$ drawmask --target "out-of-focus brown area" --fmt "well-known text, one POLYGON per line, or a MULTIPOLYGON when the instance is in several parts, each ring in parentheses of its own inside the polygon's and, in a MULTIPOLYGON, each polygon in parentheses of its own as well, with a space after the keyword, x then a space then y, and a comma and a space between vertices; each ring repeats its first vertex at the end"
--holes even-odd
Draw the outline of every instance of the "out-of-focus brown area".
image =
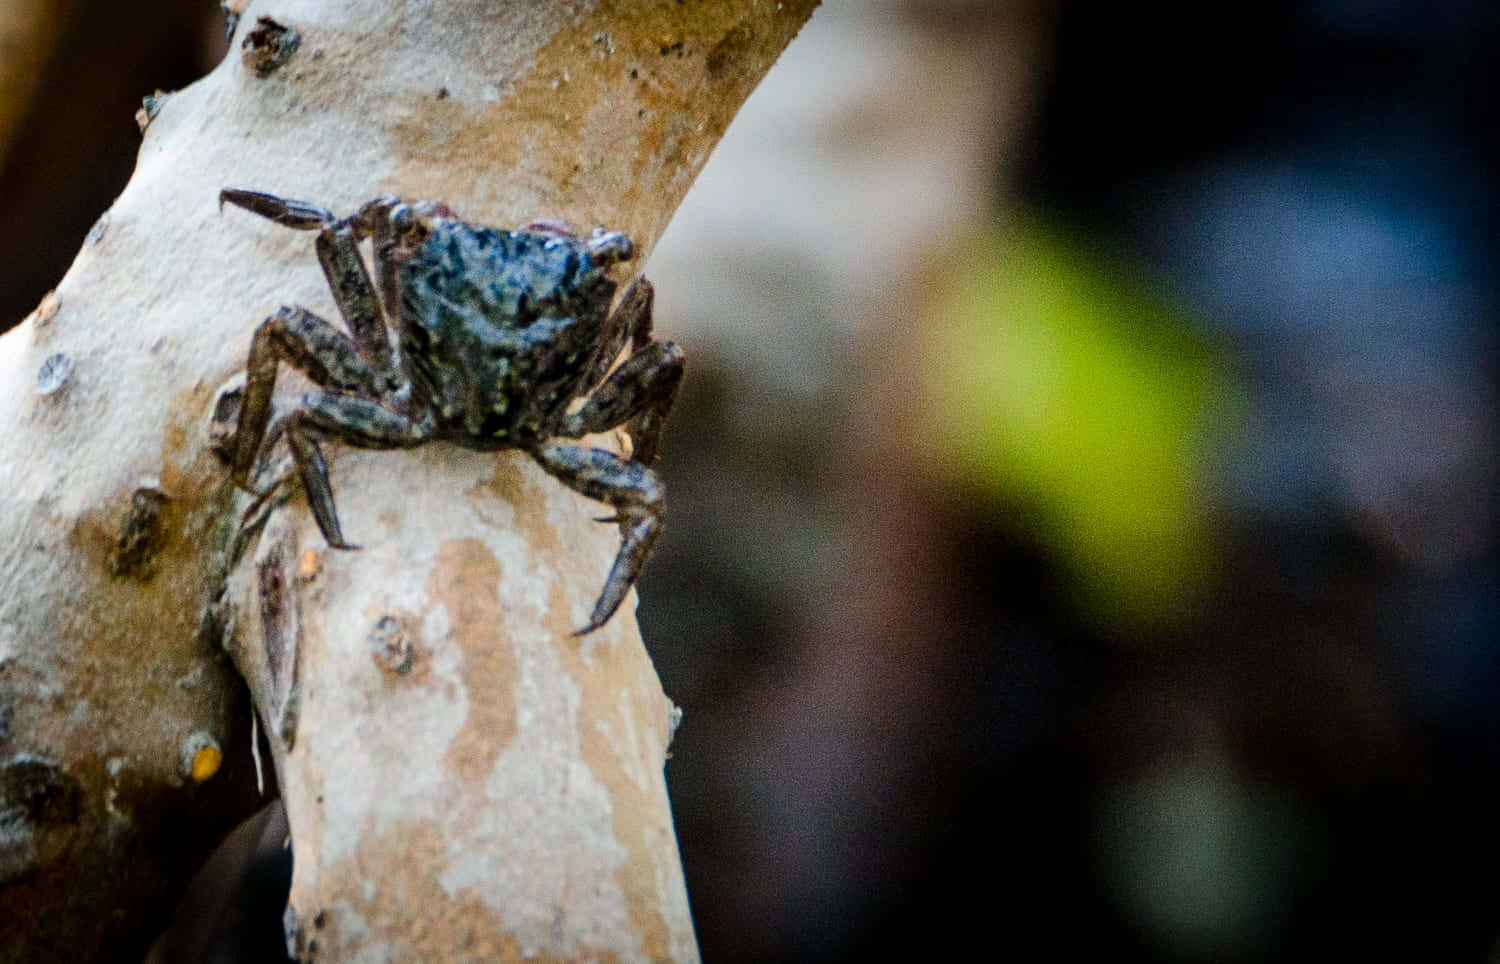
POLYGON ((1191 6, 1105 11, 1093 4, 861 4, 832 2, 744 111, 653 259, 663 327, 690 347, 691 373, 667 446, 673 528, 642 588, 642 619, 669 692, 688 709, 669 771, 705 955, 736 960, 945 956, 982 941, 1001 958, 1036 948, 1130 960, 1283 960, 1334 956, 1484 958, 1499 935, 1480 883, 1497 838, 1483 814, 1496 798, 1494 601, 1494 341, 1489 329, 1492 192, 1479 175, 1495 154, 1472 95, 1486 87, 1495 26, 1478 5, 1444 4, 1443 27, 1376 4, 1247 5, 1234 32, 1205 31, 1191 6))
MULTIPOLYGON (((668 770, 700 943, 710 961, 953 955, 981 940, 998 955, 1107 953, 1112 960, 1490 959, 1500 934, 1484 874, 1497 852, 1500 700, 1495 537, 1494 141, 1486 91, 1494 87, 1498 23, 1485 4, 1455 0, 1419 12, 1381 3, 1250 4, 1216 11, 1213 30, 1196 7, 829 0, 737 120, 647 267, 658 287, 657 328, 688 351, 689 375, 665 444, 671 527, 641 586, 640 620, 668 694, 686 710, 668 770)), ((115 8, 80 0, 0 173, 0 317, 18 321, 52 284, 130 169, 139 96, 190 81, 217 53, 219 14, 196 0, 115 8)))
POLYGON ((31 102, 43 67, 70 15, 72 4, 61 0, 7 0, 0 8, 0 73, 0 165, 3 161, 15 128, 31 102))
POLYGON ((49 5, 46 16, 56 38, 46 56, 35 56, 46 37, 39 32, 28 32, 14 53, 6 49, 7 71, 31 71, 4 91, 13 97, 31 90, 25 102, 11 101, 4 111, 15 118, 6 149, 0 156, 0 197, 3 201, 3 229, 0 233, 0 329, 18 323, 63 274, 91 225, 126 184, 140 141, 135 115, 145 97, 159 89, 170 91, 192 82, 220 59, 225 48, 223 14, 212 0, 147 0, 137 3, 73 0, 49 5))

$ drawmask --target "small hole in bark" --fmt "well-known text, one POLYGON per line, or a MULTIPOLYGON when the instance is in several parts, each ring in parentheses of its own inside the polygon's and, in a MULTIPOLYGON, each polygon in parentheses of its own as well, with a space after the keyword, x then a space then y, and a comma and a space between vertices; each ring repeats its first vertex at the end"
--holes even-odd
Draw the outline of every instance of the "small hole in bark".
POLYGON ((377 666, 383 670, 400 675, 409 673, 413 665, 414 649, 409 635, 405 630, 400 620, 391 616, 384 616, 377 622, 369 637, 372 657, 377 666))
POLYGON ((301 37, 295 29, 281 24, 266 16, 261 16, 245 37, 241 45, 243 62, 258 76, 266 77, 287 63, 300 45, 301 37))

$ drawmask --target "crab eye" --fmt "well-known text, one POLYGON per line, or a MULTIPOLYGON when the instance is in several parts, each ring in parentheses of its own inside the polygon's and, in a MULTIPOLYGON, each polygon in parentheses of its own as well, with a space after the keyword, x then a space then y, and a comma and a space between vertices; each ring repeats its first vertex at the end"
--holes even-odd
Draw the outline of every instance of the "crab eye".
POLYGON ((390 215, 390 222, 395 234, 402 235, 409 233, 415 227, 415 217, 411 208, 405 204, 399 204, 392 208, 390 215))
POLYGON ((592 260, 605 263, 630 260, 634 255, 633 243, 627 235, 619 232, 608 232, 601 229, 597 229, 586 242, 586 247, 592 260))

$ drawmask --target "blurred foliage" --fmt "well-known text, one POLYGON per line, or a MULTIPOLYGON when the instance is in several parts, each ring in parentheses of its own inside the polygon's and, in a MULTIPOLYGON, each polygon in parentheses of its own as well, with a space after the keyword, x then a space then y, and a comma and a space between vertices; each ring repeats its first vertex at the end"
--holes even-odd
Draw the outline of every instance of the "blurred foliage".
POLYGON ((931 401, 926 407, 934 464, 984 501, 1022 510, 1024 523, 1073 570, 1086 611, 1126 633, 1172 625, 1189 613, 1210 561, 1202 480, 1210 434, 1233 409, 1229 375, 1173 308, 1062 236, 1036 224, 1020 223, 980 239, 949 283, 951 294, 941 305, 923 375, 931 401))

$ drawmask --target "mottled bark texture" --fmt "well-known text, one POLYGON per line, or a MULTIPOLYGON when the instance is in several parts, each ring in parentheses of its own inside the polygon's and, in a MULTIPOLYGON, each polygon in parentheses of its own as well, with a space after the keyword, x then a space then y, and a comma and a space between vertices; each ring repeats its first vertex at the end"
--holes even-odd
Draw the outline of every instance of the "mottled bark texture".
POLYGON ((213 842, 256 807, 240 669, 269 733, 296 851, 288 933, 301 955, 322 960, 689 959, 697 956, 662 773, 673 717, 627 607, 602 631, 577 639, 619 541, 615 527, 590 521, 603 513, 516 453, 480 454, 437 443, 409 453, 333 449, 331 470, 345 529, 364 551, 328 552, 298 493, 243 540, 235 532, 247 503, 211 450, 216 404, 242 364, 254 324, 286 302, 336 316, 313 255, 312 238, 215 205, 221 186, 267 189, 346 211, 380 192, 445 200, 468 220, 505 226, 543 217, 628 231, 643 260, 737 108, 811 12, 816 0, 574 3, 551 0, 275 0, 247 5, 226 61, 205 79, 155 105, 132 181, 91 233, 54 296, 0 342, 0 960, 138 959, 213 842))

